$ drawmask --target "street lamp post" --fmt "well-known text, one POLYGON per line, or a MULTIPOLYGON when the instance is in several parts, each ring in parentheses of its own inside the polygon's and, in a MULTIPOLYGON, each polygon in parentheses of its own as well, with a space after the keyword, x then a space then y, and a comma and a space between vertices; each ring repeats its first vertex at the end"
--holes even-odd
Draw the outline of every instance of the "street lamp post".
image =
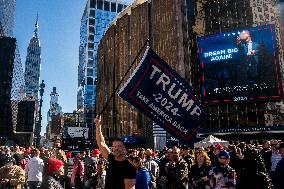
POLYGON ((38 126, 36 130, 36 145, 38 148, 40 144, 40 140, 41 136, 40 138, 41 129, 41 125, 42 117, 41 112, 42 104, 43 100, 42 99, 44 91, 45 86, 44 81, 43 79, 40 85, 40 91, 39 89, 40 95, 39 111, 39 117, 38 126))

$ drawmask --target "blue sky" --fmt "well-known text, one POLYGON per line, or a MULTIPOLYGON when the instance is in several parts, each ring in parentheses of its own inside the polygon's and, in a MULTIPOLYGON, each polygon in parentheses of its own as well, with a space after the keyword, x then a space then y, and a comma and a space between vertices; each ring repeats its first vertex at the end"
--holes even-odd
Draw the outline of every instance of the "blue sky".
MULTIPOLYGON (((41 73, 40 77, 44 80, 46 85, 43 100, 43 106, 42 113, 43 117, 42 124, 42 134, 44 133, 47 124, 46 115, 49 108, 50 94, 53 87, 57 87, 57 91, 59 94, 59 103, 62 107, 64 112, 72 112, 76 109, 77 97, 77 68, 79 61, 79 51, 78 53, 80 34, 80 22, 87 0, 16 0, 16 8, 14 34, 17 39, 17 41, 23 66, 24 67, 27 51, 28 44, 33 35, 37 11, 39 15, 39 34, 42 50, 41 58, 42 56, 41 73)), ((132 0, 127 0, 127 2, 132 2, 132 0)))

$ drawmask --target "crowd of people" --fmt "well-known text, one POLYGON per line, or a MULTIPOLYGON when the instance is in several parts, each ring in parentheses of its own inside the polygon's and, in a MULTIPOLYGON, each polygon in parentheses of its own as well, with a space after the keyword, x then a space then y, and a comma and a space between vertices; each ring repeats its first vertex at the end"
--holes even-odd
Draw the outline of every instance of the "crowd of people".
POLYGON ((11 147, 0 146, 0 189, 63 189, 61 188, 71 189, 179 189, 284 189, 284 144, 277 140, 265 141, 261 144, 255 143, 251 144, 247 142, 233 142, 228 146, 223 146, 219 144, 205 148, 191 149, 186 146, 165 148, 161 151, 155 151, 151 149, 135 148, 127 149, 122 141, 119 138, 113 141, 111 149, 106 145, 101 130, 101 122, 99 118, 96 119, 96 137, 98 148, 91 151, 71 152, 65 152, 57 146, 49 149, 42 148, 38 149, 31 147, 24 148, 19 146, 11 147))

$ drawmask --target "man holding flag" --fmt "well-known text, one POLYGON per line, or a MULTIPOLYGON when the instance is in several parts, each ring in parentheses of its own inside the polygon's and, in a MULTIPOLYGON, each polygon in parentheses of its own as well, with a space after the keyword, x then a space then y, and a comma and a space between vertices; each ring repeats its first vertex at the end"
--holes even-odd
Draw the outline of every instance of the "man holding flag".
POLYGON ((94 121, 96 126, 96 139, 97 145, 98 145, 103 157, 108 160, 109 163, 108 168, 106 174, 105 189, 114 189, 112 188, 121 189, 134 189, 135 187, 136 179, 135 181, 136 175, 136 171, 134 167, 126 158, 126 149, 124 144, 122 140, 118 139, 115 139, 112 144, 112 153, 111 151, 107 145, 106 145, 104 137, 101 130, 101 117, 97 116, 94 121))

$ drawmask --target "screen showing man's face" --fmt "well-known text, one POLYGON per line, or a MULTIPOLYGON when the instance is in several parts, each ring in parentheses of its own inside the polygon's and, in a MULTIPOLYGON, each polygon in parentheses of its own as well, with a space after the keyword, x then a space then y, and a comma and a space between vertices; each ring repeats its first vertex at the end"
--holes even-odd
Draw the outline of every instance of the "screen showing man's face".
POLYGON ((225 103, 236 103, 250 101, 260 101, 274 99, 272 100, 280 99, 281 91, 281 86, 278 73, 278 65, 279 59, 277 55, 277 38, 275 25, 260 25, 256 27, 245 28, 240 30, 236 29, 229 32, 219 33, 199 38, 199 53, 201 72, 203 74, 202 81, 202 99, 204 103, 209 105, 225 103))

